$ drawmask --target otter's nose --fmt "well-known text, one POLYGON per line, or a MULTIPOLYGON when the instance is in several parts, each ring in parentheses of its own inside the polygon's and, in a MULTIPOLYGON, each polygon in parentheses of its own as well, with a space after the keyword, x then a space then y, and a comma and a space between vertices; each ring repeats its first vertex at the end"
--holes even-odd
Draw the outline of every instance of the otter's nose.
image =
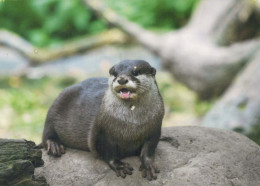
POLYGON ((127 79, 121 77, 118 81, 119 84, 122 85, 126 84, 128 81, 127 79))

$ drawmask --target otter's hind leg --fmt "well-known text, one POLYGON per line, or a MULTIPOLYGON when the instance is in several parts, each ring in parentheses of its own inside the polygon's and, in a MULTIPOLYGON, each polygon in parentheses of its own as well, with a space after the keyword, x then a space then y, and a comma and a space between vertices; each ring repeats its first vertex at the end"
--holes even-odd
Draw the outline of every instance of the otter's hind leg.
POLYGON ((44 147, 47 151, 48 154, 51 155, 59 157, 63 154, 65 153, 65 149, 63 144, 60 141, 56 132, 55 131, 52 123, 46 121, 43 134, 42 143, 44 147))

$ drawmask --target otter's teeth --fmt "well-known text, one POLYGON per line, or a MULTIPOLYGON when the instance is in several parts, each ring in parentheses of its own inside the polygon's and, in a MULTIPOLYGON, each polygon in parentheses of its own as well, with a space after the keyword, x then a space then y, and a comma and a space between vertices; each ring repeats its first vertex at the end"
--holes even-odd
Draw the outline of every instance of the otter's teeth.
POLYGON ((130 91, 120 91, 120 97, 124 99, 127 99, 131 97, 131 95, 130 91))

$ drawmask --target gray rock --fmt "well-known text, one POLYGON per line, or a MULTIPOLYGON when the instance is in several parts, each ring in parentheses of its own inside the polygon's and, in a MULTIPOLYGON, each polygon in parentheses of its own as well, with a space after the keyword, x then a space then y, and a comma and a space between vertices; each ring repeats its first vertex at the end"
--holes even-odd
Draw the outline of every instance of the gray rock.
POLYGON ((45 163, 44 167, 37 168, 35 174, 41 176, 45 176, 50 185, 115 185, 129 186, 144 185, 153 185, 186 186, 192 185, 205 186, 213 185, 226 186, 260 186, 260 147, 255 143, 246 137, 234 132, 217 129, 192 126, 188 127, 181 127, 163 128, 163 136, 169 137, 159 143, 156 153, 155 160, 160 170, 157 180, 149 181, 143 178, 138 170, 140 163, 138 157, 131 157, 124 160, 130 163, 135 169, 133 175, 128 176, 124 179, 118 178, 114 172, 102 161, 94 157, 91 153, 87 152, 70 149, 60 158, 49 157, 44 150, 43 157, 45 163))

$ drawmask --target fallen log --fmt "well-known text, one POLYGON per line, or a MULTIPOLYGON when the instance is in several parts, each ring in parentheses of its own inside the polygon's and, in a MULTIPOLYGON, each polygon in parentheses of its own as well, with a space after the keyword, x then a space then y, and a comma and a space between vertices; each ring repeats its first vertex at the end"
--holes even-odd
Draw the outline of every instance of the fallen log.
POLYGON ((6 46, 15 50, 19 52, 20 54, 28 59, 31 65, 35 66, 44 63, 52 61, 56 59, 62 58, 73 55, 105 45, 110 44, 122 44, 126 42, 128 38, 125 34, 120 31, 116 29, 112 29, 99 34, 97 34, 92 36, 82 37, 73 41, 67 42, 61 47, 54 49, 41 48, 33 46, 31 43, 22 38, 18 35, 6 30, 0 30, 0 45, 6 46))
POLYGON ((252 126, 258 126, 260 129, 260 51, 258 53, 239 75, 233 84, 228 89, 225 93, 211 109, 206 115, 202 121, 202 125, 210 127, 213 127, 229 129, 241 130, 247 133, 251 132, 252 126))
POLYGON ((46 181, 44 177, 35 177, 34 174, 35 167, 42 166, 44 162, 41 158, 43 153, 38 149, 34 149, 35 143, 31 141, 21 140, 4 139, 0 139, 0 185, 28 185, 43 186, 47 185, 46 181))

